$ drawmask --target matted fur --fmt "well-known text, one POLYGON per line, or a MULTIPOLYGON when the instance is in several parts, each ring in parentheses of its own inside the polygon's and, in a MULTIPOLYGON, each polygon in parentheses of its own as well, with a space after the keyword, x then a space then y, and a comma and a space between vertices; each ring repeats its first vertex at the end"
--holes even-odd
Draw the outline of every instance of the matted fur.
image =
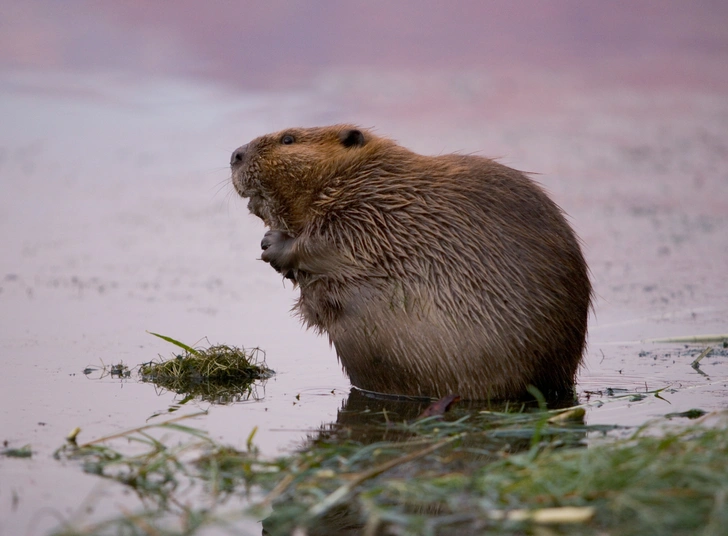
POLYGON ((483 157, 458 155, 422 156, 355 126, 338 125, 318 128, 297 128, 259 137, 232 154, 233 185, 241 196, 250 198, 248 207, 275 233, 267 233, 263 258, 301 286, 297 310, 308 325, 327 334, 353 384, 363 389, 394 394, 439 397, 454 393, 468 399, 522 398, 531 384, 550 396, 570 394, 584 348, 591 287, 578 241, 558 206, 525 174, 483 157))

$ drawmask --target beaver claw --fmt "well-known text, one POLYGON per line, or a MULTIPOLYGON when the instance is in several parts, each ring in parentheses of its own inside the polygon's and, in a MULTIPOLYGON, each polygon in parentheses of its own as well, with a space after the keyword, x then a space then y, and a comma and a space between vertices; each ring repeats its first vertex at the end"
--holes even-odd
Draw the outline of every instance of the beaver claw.
POLYGON ((277 271, 282 274, 288 279, 295 280, 295 276, 292 255, 292 249, 294 238, 283 231, 273 230, 269 230, 265 234, 261 242, 261 247, 263 251, 261 259, 269 264, 277 271))

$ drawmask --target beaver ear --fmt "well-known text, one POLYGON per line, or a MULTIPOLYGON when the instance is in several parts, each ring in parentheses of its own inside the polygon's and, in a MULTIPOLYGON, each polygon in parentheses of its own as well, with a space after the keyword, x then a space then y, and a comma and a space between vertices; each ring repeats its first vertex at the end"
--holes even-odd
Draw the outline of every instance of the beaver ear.
POLYGON ((340 140, 343 146, 348 148, 355 147, 362 147, 366 142, 364 135, 360 130, 356 129, 351 129, 340 132, 340 140))

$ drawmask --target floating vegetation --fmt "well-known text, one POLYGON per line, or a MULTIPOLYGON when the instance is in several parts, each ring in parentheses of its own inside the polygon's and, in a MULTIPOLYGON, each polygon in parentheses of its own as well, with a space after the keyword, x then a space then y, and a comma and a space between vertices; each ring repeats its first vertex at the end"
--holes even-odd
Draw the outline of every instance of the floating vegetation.
POLYGON ((4 447, 0 452, 0 456, 3 456, 11 458, 28 458, 32 457, 32 451, 30 445, 25 445, 19 448, 11 448, 7 447, 7 441, 4 447))
MULTIPOLYGON (((83 443, 78 442, 78 429, 54 455, 56 459, 80 462, 84 472, 120 483, 134 491, 146 508, 140 512, 127 512, 116 518, 81 526, 77 521, 65 523, 55 534, 66 536, 75 535, 195 535, 214 526, 230 525, 221 516, 221 509, 234 502, 232 494, 226 492, 223 478, 208 478, 204 476, 215 472, 215 465, 221 462, 220 473, 224 475, 226 452, 235 452, 235 464, 253 469, 248 471, 250 482, 259 484, 267 479, 276 479, 278 475, 266 470, 268 462, 262 462, 262 469, 256 466, 258 454, 252 443, 254 432, 248 440, 249 453, 219 445, 212 440, 205 431, 182 424, 181 421, 205 415, 205 411, 169 419, 165 423, 151 424, 83 443)), ((247 520, 242 517, 238 507, 236 516, 237 520, 247 520)), ((244 485, 239 480, 235 486, 244 485)))
POLYGON ((141 365, 139 371, 142 381, 151 382, 164 389, 190 397, 197 397, 204 401, 220 404, 225 404, 246 400, 256 394, 254 382, 271 377, 275 373, 266 366, 264 352, 257 348, 247 350, 225 345, 214 345, 207 348, 194 348, 169 337, 150 333, 181 348, 184 352, 172 358, 149 362, 141 365))
POLYGON ((122 363, 111 366, 109 373, 111 377, 122 378, 130 378, 131 372, 128 366, 122 363))
POLYGON ((116 363, 118 364, 106 365, 102 360, 102 364, 101 368, 90 366, 87 367, 82 371, 88 378, 98 372, 98 377, 95 379, 103 379, 107 377, 110 377, 114 379, 130 379, 132 370, 128 366, 122 362, 116 363))
POLYGON ((137 366, 132 369, 122 362, 110 365, 103 363, 101 367, 86 367, 83 371, 84 375, 98 379, 110 378, 124 380, 132 379, 132 373, 136 370, 141 381, 153 383, 161 389, 185 396, 183 403, 195 398, 215 404, 228 404, 258 397, 256 382, 270 378, 275 373, 266 366, 264 352, 258 348, 246 350, 241 348, 224 345, 212 345, 206 348, 195 348, 169 337, 155 333, 150 333, 180 348, 183 352, 168 359, 159 356, 159 360, 154 360, 137 366))
POLYGON ((723 421, 710 428, 705 418, 690 426, 660 428, 661 421, 642 427, 623 440, 605 436, 606 428, 584 425, 573 410, 525 412, 457 412, 445 419, 429 417, 416 422, 379 422, 380 436, 372 441, 352 439, 348 431, 323 431, 295 453, 274 459, 265 458, 254 445, 254 430, 243 450, 216 443, 202 431, 179 425, 177 419, 78 446, 69 443, 56 454, 60 457, 81 460, 86 471, 120 481, 148 500, 146 511, 83 527, 68 527, 65 534, 202 534, 212 527, 233 524, 229 504, 243 497, 248 503, 246 514, 237 509, 239 519, 262 519, 266 534, 386 534, 411 535, 556 533, 561 534, 687 534, 722 535, 728 525, 728 414, 711 414, 723 421), (203 495, 192 501, 179 499, 180 490, 194 488, 203 495), (173 431, 183 435, 167 442, 155 437, 158 431, 173 431), (145 447, 145 452, 129 454, 132 445, 145 447), (601 438, 585 447, 585 439, 596 434, 601 438), (118 450, 104 444, 118 440, 118 450))
POLYGON ((707 335, 696 335, 677 337, 647 339, 641 342, 664 343, 692 343, 696 344, 703 343, 717 343, 721 344, 725 347, 728 346, 728 334, 711 334, 707 335))

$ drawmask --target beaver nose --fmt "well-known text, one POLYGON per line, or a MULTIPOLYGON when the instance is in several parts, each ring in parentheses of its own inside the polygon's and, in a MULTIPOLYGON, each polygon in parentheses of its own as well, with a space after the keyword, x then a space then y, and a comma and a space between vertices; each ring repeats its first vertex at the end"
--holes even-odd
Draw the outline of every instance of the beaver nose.
POLYGON ((234 150, 231 156, 230 163, 231 166, 235 166, 241 164, 245 156, 245 154, 248 148, 248 143, 234 150))

